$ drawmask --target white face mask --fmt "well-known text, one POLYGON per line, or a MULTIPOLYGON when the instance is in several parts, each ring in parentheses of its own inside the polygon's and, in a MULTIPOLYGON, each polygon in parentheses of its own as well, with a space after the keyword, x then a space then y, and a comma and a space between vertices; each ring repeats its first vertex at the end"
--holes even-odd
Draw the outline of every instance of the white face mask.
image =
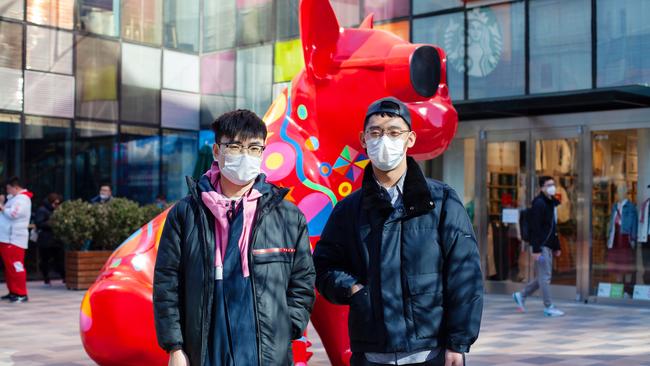
POLYGON ((546 193, 550 196, 552 197, 555 196, 556 192, 556 187, 557 186, 553 185, 546 188, 546 193))
POLYGON ((231 182, 237 185, 244 186, 257 178, 261 171, 262 157, 254 157, 247 154, 231 155, 223 154, 224 157, 223 162, 219 167, 222 174, 231 182))
POLYGON ((382 171, 390 171, 396 168, 401 162, 404 159, 406 152, 404 148, 406 141, 400 137, 400 138, 393 139, 385 135, 380 138, 366 140, 368 154, 373 166, 382 171))

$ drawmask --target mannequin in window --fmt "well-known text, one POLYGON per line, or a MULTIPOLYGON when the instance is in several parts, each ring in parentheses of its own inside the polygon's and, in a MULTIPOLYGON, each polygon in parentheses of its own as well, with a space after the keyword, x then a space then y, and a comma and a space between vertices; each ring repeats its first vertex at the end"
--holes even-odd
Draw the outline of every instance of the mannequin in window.
POLYGON ((608 240, 607 265, 607 269, 609 273, 615 274, 617 283, 623 283, 625 287, 625 291, 629 296, 632 292, 632 288, 634 279, 635 265, 635 260, 634 249, 636 242, 637 236, 638 214, 636 206, 628 199, 628 192, 627 185, 624 183, 617 187, 617 201, 613 206, 610 220, 608 240))
POLYGON ((642 253, 644 272, 643 277, 644 284, 650 284, 650 185, 647 185, 646 197, 648 197, 640 206, 640 211, 638 227, 638 240, 642 253))

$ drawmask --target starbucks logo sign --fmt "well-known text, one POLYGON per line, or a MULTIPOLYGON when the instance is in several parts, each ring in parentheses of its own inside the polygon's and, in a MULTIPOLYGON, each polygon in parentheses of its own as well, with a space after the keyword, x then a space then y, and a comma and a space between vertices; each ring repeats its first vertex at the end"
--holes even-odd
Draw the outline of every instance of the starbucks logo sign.
MULTIPOLYGON (((475 77, 484 77, 490 74, 497 66, 501 58, 503 49, 503 38, 500 26, 493 12, 488 8, 476 8, 467 13, 468 21, 467 51, 468 59, 468 75, 475 77)), ((454 68, 460 73, 464 72, 464 43, 463 24, 452 18, 449 23, 445 32, 444 39, 445 48, 447 52, 448 59, 454 68)))

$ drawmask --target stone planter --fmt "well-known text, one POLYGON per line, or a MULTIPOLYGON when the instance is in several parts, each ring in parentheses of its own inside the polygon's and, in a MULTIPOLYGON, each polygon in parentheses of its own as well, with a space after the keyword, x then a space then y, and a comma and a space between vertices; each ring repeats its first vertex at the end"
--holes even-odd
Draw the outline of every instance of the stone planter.
POLYGON ((65 257, 66 285, 67 289, 82 290, 86 290, 94 283, 102 268, 109 258, 113 251, 67 251, 65 257))

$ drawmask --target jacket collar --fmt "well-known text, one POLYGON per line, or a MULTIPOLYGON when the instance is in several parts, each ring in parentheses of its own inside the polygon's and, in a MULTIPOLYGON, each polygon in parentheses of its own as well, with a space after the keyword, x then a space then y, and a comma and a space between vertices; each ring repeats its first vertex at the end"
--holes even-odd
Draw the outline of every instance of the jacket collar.
MULTIPOLYGON (((407 215, 415 215, 431 211, 435 206, 432 195, 425 177, 416 161, 412 157, 407 157, 407 170, 405 178, 402 196, 403 202, 407 215)), ((372 164, 368 164, 365 169, 362 185, 362 207, 367 210, 371 210, 375 209, 384 210, 393 209, 389 197, 376 181, 372 167, 372 164)))
POLYGON ((550 198, 546 196, 547 195, 542 192, 541 191, 538 195, 539 199, 540 197, 544 202, 548 204, 552 204, 554 206, 558 206, 560 203, 560 201, 555 198, 550 198))

